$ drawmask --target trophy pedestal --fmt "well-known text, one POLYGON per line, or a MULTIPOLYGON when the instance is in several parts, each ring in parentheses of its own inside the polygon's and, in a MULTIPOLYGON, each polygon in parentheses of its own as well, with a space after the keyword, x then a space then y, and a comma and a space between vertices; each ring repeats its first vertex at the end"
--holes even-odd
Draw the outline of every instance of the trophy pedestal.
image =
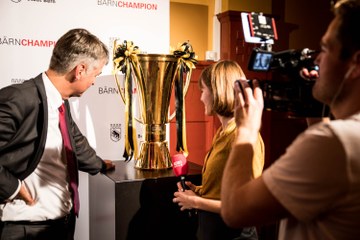
POLYGON ((135 168, 139 169, 150 170, 163 169, 167 169, 172 167, 172 163, 171 160, 167 143, 167 141, 163 141, 161 142, 142 142, 141 145, 140 150, 140 154, 138 159, 136 159, 135 168))
MULTIPOLYGON (((90 240, 137 240, 141 239, 174 240, 196 240, 197 220, 197 215, 193 214, 190 218, 187 211, 181 211, 179 206, 172 202, 179 178, 173 173, 172 169, 167 169, 156 171, 139 170, 134 168, 134 161, 127 162, 121 161, 114 161, 115 169, 105 173, 89 177, 89 198, 90 210, 89 214, 90 234, 90 240)), ((189 162, 189 171, 186 179, 197 185, 201 184, 201 166, 189 162)))

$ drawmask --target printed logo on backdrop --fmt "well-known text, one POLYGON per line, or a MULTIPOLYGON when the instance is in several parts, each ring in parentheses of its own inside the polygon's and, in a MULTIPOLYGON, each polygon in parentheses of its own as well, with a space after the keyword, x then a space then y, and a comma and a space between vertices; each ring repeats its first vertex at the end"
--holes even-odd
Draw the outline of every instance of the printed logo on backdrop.
POLYGON ((100 87, 98 89, 98 93, 99 95, 106 94, 119 94, 119 92, 117 88, 115 87, 105 86, 100 87))
POLYGON ((0 46, 1 44, 6 45, 18 46, 29 47, 47 47, 51 48, 55 46, 56 42, 56 41, 49 40, 45 40, 25 38, 16 38, 4 36, 1 38, 0 36, 0 46))
POLYGON ((155 11, 158 10, 158 6, 156 3, 142 2, 126 1, 106 0, 97 0, 97 4, 100 6, 110 7, 114 7, 126 9, 143 10, 155 11))
POLYGON ((18 84, 22 83, 27 79, 15 78, 11 78, 11 84, 18 84))
MULTIPOLYGON (((36 2, 51 3, 56 3, 56 0, 27 0, 25 1, 32 2, 36 2)), ((15 3, 19 3, 23 0, 10 0, 15 3)))
MULTIPOLYGON (((98 93, 99 95, 106 94, 119 94, 119 89, 116 87, 104 86, 100 86, 102 87, 98 87, 98 93)), ((137 94, 137 89, 138 88, 134 87, 132 93, 133 94, 137 94)), ((120 88, 122 92, 124 92, 124 88, 122 87, 120 88)))
POLYGON ((121 124, 110 124, 110 139, 115 142, 118 142, 121 138, 121 124))
POLYGON ((36 2, 51 3, 56 3, 56 0, 26 0, 29 2, 36 2))

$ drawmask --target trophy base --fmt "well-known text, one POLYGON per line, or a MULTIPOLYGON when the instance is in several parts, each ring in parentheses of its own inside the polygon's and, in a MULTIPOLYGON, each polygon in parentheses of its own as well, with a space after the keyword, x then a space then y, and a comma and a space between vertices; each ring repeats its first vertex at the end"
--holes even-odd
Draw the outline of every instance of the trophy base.
POLYGON ((136 158, 135 168, 139 169, 148 170, 154 170, 167 169, 172 167, 172 164, 168 148, 167 143, 166 141, 162 142, 143 142, 141 143, 140 154, 138 158, 137 160, 136 158))

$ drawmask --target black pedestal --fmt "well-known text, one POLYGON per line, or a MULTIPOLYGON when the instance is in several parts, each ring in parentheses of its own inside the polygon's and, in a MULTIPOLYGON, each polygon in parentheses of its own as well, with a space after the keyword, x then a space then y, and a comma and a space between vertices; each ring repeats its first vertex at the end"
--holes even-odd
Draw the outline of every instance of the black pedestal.
MULTIPOLYGON (((172 202, 173 194, 177 189, 176 183, 180 180, 173 173, 172 169, 151 171, 149 170, 139 170, 134 168, 134 161, 127 163, 120 161, 115 161, 116 169, 104 175, 100 174, 90 177, 89 183, 90 193, 90 240, 119 240, 126 239, 130 240, 147 239, 196 239, 197 216, 189 217, 188 212, 184 212, 180 211, 178 205, 172 202)), ((197 185, 201 183, 201 166, 189 163, 189 171, 187 179, 197 185)))

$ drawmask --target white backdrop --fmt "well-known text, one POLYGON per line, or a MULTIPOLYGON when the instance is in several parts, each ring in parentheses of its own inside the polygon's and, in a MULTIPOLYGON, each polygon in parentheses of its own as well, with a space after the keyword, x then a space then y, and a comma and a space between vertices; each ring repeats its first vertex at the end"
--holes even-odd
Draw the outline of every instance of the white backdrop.
MULTIPOLYGON (((169 53, 169 0, 133 0, 127 1, 97 0, 0 0, 0 69, 1 75, 0 88, 15 83, 19 83, 25 80, 36 76, 47 69, 53 47, 59 37, 72 28, 85 28, 97 36, 108 46, 112 54, 113 39, 132 40, 143 52, 152 53, 169 53)), ((115 81, 111 74, 112 68, 112 63, 110 58, 109 63, 104 69, 102 74, 97 80, 94 86, 89 89, 81 98, 72 100, 72 108, 73 116, 83 133, 102 158, 117 160, 122 159, 124 140, 124 105, 117 91, 115 81)), ((80 174, 80 185, 81 209, 77 225, 76 239, 81 240, 89 239, 88 179, 87 174, 80 174)))

